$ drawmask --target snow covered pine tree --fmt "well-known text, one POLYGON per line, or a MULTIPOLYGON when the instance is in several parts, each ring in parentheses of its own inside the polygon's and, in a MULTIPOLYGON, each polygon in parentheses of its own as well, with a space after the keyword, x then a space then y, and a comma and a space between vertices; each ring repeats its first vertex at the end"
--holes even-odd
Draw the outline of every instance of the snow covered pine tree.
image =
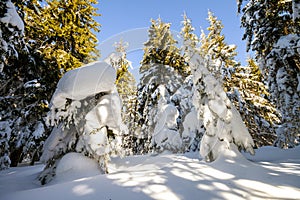
MULTIPOLYGON (((242 120, 240 115, 232 103, 231 103, 223 89, 221 84, 208 70, 208 62, 193 48, 189 48, 187 52, 190 58, 189 65, 193 74, 194 90, 193 103, 197 111, 197 116, 199 120, 203 121, 206 130, 205 134, 202 138, 200 148, 200 154, 206 161, 211 162, 217 159, 219 155, 223 154, 228 150, 236 151, 237 147, 253 154, 255 153, 253 149, 254 143, 251 136, 242 120)), ((189 42, 190 41, 185 41, 187 47, 189 42)))
POLYGON ((10 83, 9 79, 13 79, 10 72, 15 73, 14 69, 15 69, 14 63, 18 60, 18 56, 19 50, 24 47, 23 35, 24 31, 24 25, 21 19, 17 13, 15 7, 11 1, 7 0, 8 1, 1 1, 0 4, 0 83, 1 87, 0 96, 0 170, 5 169, 9 167, 11 163, 11 159, 9 158, 10 150, 10 146, 9 144, 12 137, 12 131, 11 127, 14 122, 12 115, 13 106, 11 106, 14 102, 12 91, 8 91, 6 86, 10 83))
POLYGON ((49 117, 49 124, 55 126, 51 134, 44 144, 44 151, 41 160, 46 163, 46 167, 39 177, 42 184, 45 184, 52 180, 56 173, 56 168, 63 156, 70 152, 76 152, 84 155, 97 161, 101 172, 108 173, 107 164, 110 155, 116 154, 120 154, 121 150, 121 102, 115 86, 116 72, 114 68, 104 62, 95 62, 67 72, 60 80, 51 101, 49 117))
POLYGON ((242 13, 241 22, 241 26, 245 29, 243 39, 247 39, 247 50, 252 50, 256 52, 256 58, 264 76, 270 92, 270 99, 279 111, 281 115, 281 124, 276 128, 277 138, 275 142, 276 146, 283 148, 287 148, 294 147, 300 143, 300 132, 299 128, 300 122, 300 62, 299 56, 300 52, 299 48, 300 44, 300 0, 283 0, 279 1, 267 0, 263 1, 251 0, 238 0, 238 10, 242 13))

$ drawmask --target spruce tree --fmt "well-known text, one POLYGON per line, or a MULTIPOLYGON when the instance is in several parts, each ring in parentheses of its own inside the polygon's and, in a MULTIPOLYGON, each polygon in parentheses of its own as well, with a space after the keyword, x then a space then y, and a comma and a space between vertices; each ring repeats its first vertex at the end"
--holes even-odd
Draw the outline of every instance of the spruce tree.
POLYGON ((232 104, 223 89, 223 87, 216 77, 208 70, 208 63, 205 58, 200 55, 194 48, 189 48, 187 52, 191 58, 189 63, 193 76, 194 89, 193 102, 196 109, 196 115, 198 120, 202 121, 205 128, 205 133, 201 139, 200 152, 201 155, 206 161, 211 162, 217 159, 220 154, 230 150, 236 151, 236 148, 242 149, 254 154, 253 148, 254 144, 251 137, 238 112, 232 104))
POLYGON ((234 66, 238 65, 238 62, 235 61, 235 56, 237 55, 236 50, 236 45, 228 45, 225 41, 225 36, 221 33, 224 27, 220 19, 219 21, 215 15, 211 12, 209 10, 207 19, 210 25, 207 29, 209 31, 207 35, 202 31, 200 42, 201 43, 200 48, 200 54, 209 62, 208 69, 219 81, 223 82, 223 81, 234 66))
MULTIPOLYGON (((188 18, 186 14, 185 12, 183 16, 183 21, 181 22, 182 26, 180 34, 183 40, 183 46, 182 44, 181 50, 183 54, 183 56, 187 64, 190 58, 188 56, 188 52, 187 52, 189 47, 194 49, 198 47, 199 43, 199 40, 197 35, 193 33, 195 29, 192 25, 191 19, 188 18)), ((190 69, 189 66, 187 70, 190 72, 190 69)))
POLYGON ((81 1, 79 0, 72 1, 68 0, 46 0, 44 6, 42 6, 28 2, 29 7, 25 11, 31 15, 26 15, 25 22, 28 24, 27 29, 29 39, 31 39, 38 42, 38 51, 40 51, 48 63, 58 69, 61 75, 68 70, 73 69, 97 59, 99 55, 96 47, 97 39, 94 33, 99 31, 99 24, 92 18, 100 15, 96 13, 97 9, 91 4, 97 4, 96 0, 81 1))
POLYGON ((14 5, 9 1, 4 1, 3 6, 1 22, 1 31, 3 40, 2 44, 7 44, 1 53, 3 67, 1 74, 1 89, 0 93, 1 99, 0 103, 1 111, 1 129, 5 131, 7 136, 6 143, 8 143, 9 149, 6 148, 6 154, 10 156, 11 166, 17 166, 18 163, 24 160, 30 160, 32 164, 39 156, 45 135, 44 136, 45 129, 42 117, 47 110, 47 100, 43 96, 46 91, 46 87, 41 80, 39 69, 35 64, 35 60, 31 54, 31 50, 26 42, 24 26, 22 19, 18 15, 14 5))
POLYGON ((114 44, 116 53, 113 53, 109 59, 112 66, 116 69, 117 73, 116 78, 116 87, 122 101, 122 110, 121 114, 122 116, 122 120, 124 124, 128 129, 128 133, 123 135, 123 140, 122 144, 126 154, 133 154, 133 141, 135 136, 134 129, 134 118, 135 114, 136 96, 136 83, 135 79, 133 75, 128 68, 132 66, 128 59, 127 61, 126 50, 129 44, 121 40, 114 44))
POLYGON ((248 128, 249 132, 253 139, 256 147, 264 146, 269 145, 273 145, 276 139, 275 126, 280 122, 279 117, 279 113, 269 99, 269 93, 266 87, 263 82, 263 77, 260 70, 258 66, 253 59, 248 59, 248 66, 237 66, 231 74, 230 78, 224 84, 225 90, 230 99, 239 111, 241 115, 244 122, 248 128))
POLYGON ((183 76, 188 75, 188 67, 180 53, 179 49, 175 46, 177 42, 173 37, 170 30, 171 23, 165 23, 159 18, 156 20, 151 19, 151 24, 148 35, 149 37, 148 41, 144 45, 144 54, 141 63, 140 73, 144 73, 142 71, 150 69, 149 64, 154 63, 166 65, 173 67, 177 71, 183 76))
POLYGON ((170 103, 170 96, 175 93, 176 89, 180 87, 184 77, 187 75, 186 64, 185 66, 184 58, 180 55, 179 50, 175 45, 176 43, 170 31, 170 24, 162 22, 160 18, 156 21, 151 19, 151 25, 149 31, 149 36, 148 40, 145 44, 143 59, 141 63, 140 72, 142 76, 138 86, 137 99, 137 113, 135 121, 142 126, 137 127, 137 132, 141 132, 136 141, 136 149, 135 151, 140 153, 149 152, 153 147, 154 149, 156 144, 152 139, 152 135, 158 122, 156 115, 160 113, 158 105, 160 98, 164 98, 159 87, 160 86, 166 88, 162 91, 167 91, 163 94, 168 94, 167 100, 163 102, 167 104, 170 103))
POLYGON ((252 50, 256 52, 256 56, 270 92, 272 101, 280 112, 281 118, 281 123, 276 130, 278 137, 276 145, 283 148, 293 147, 299 143, 300 105, 299 79, 300 75, 300 67, 299 53, 296 49, 299 43, 300 34, 299 17, 299 0, 285 1, 258 1, 250 0, 242 9, 242 4, 243 0, 239 0, 238 9, 242 13, 241 22, 241 26, 245 28, 244 38, 248 41, 247 46, 247 50, 252 50))
MULTIPOLYGON (((196 114, 195 109, 191 100, 193 96, 194 92, 193 75, 188 75, 190 76, 186 77, 182 85, 171 98, 172 102, 177 108, 179 112, 178 121, 178 128, 182 138, 183 145, 184 151, 194 151, 199 150, 199 146, 201 138, 205 131, 203 126, 203 122, 199 120, 193 120, 196 114)), ((190 20, 184 12, 183 18, 181 32, 180 32, 183 42, 181 49, 184 58, 187 65, 190 61, 191 57, 190 53, 190 49, 194 49, 195 52, 199 53, 199 40, 198 36, 194 32, 195 28, 193 27, 191 19, 190 20)), ((191 68, 188 65, 188 69, 191 74, 191 68)))
MULTIPOLYGON (((10 33, 11 29, 3 31, 10 36, 2 37, 13 43, 10 47, 15 47, 6 51, 2 55, 9 53, 9 60, 5 61, 7 66, 2 67, 1 82, 3 81, 1 92, 1 120, 8 122, 2 130, 11 130, 10 138, 8 142, 10 147, 8 153, 11 160, 11 166, 16 166, 19 162, 29 160, 32 164, 39 158, 44 141, 52 127, 45 126, 43 118, 48 111, 48 104, 58 81, 62 74, 70 68, 78 67, 83 63, 93 60, 98 51, 95 49, 96 41, 95 35, 91 31, 92 27, 99 25, 91 18, 97 15, 90 2, 46 1, 41 2, 36 0, 31 1, 28 0, 24 1, 15 1, 17 10, 23 21, 25 26, 21 34, 16 32, 10 33), (15 39, 22 34, 22 39, 15 39), (57 5, 61 6, 61 8, 53 7, 57 5)), ((5 11, 5 6, 2 7, 1 13, 5 11)), ((1 30, 6 27, 1 25, 1 30)), ((98 30, 96 26, 94 30, 98 30)))

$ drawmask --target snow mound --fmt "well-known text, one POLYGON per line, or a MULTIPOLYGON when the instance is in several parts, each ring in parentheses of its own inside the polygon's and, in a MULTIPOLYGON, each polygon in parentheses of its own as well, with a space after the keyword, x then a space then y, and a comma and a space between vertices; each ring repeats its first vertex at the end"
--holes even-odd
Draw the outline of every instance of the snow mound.
POLYGON ((52 184, 56 184, 75 180, 80 178, 84 178, 99 175, 100 171, 96 160, 91 159, 85 156, 80 153, 69 153, 64 156, 63 157, 59 162, 56 169, 56 176, 52 183, 52 184))
POLYGON ((54 107, 59 108, 65 105, 67 98, 74 100, 81 100, 89 96, 95 95, 101 92, 113 91, 115 87, 116 73, 115 69, 105 62, 97 61, 67 72, 59 81, 57 85, 57 88, 52 98, 51 102, 54 107))

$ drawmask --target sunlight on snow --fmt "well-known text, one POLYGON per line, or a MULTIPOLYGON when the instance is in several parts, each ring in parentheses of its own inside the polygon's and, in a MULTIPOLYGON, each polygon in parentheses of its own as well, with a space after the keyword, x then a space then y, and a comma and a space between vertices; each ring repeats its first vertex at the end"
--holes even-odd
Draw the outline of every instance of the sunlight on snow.
POLYGON ((243 179, 242 179, 234 181, 243 188, 248 188, 251 192, 254 195, 261 198, 270 198, 268 197, 280 198, 284 199, 287 197, 300 197, 300 191, 299 189, 297 190, 293 188, 284 186, 275 186, 256 181, 243 179))
POLYGON ((94 189, 90 188, 89 187, 89 186, 85 184, 83 184, 75 186, 72 190, 73 193, 79 196, 82 196, 90 194, 95 192, 94 189))
POLYGON ((213 177, 217 179, 224 180, 233 179, 235 176, 231 174, 220 171, 213 168, 204 168, 203 170, 202 168, 202 173, 205 174, 206 174, 213 177))
POLYGON ((292 163, 286 163, 288 162, 282 163, 278 163, 274 164, 269 162, 261 162, 263 167, 269 169, 280 172, 282 172, 293 175, 298 176, 300 175, 300 171, 298 170, 300 166, 300 164, 292 163))
POLYGON ((163 185, 158 185, 159 184, 155 185, 150 185, 143 189, 142 191, 147 194, 151 197, 155 199, 168 200, 172 199, 173 200, 180 200, 180 198, 170 190, 167 186, 163 185))
POLYGON ((161 170, 157 170, 154 172, 147 173, 146 177, 144 171, 140 171, 125 173, 120 173, 110 174, 109 173, 108 178, 113 179, 115 180, 117 184, 122 186, 125 187, 135 187, 135 189, 134 190, 138 192, 142 192, 148 195, 152 198, 154 199, 167 200, 171 199, 174 200, 179 200, 180 198, 175 194, 171 191, 171 189, 166 186, 166 179, 161 170))

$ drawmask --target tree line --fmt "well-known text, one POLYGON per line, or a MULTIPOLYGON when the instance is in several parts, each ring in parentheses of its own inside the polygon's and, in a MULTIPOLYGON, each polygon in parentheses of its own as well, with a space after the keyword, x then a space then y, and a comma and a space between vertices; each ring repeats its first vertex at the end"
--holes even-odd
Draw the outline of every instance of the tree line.
MULTIPOLYGON (((170 31, 171 24, 163 22, 160 18, 151 21, 148 33, 148 40, 144 45, 144 52, 140 67, 141 79, 136 87, 134 78, 128 70, 129 62, 126 57, 126 44, 122 42, 116 43, 116 50, 121 56, 112 65, 117 67, 117 89, 123 101, 122 118, 128 129, 128 134, 123 136, 123 147, 127 154, 138 154, 168 150, 174 152, 194 151, 199 149, 199 143, 206 130, 202 122, 188 123, 196 115, 192 100, 196 88, 193 83, 192 70, 189 64, 191 58, 190 49, 202 58, 209 71, 222 86, 230 100, 235 105, 254 140, 255 146, 275 145, 281 148, 289 148, 298 144, 300 132, 300 98, 299 22, 299 1, 256 1, 252 0, 244 1, 240 0, 237 6, 241 16, 241 25, 245 31, 243 39, 247 41, 247 50, 255 51, 255 57, 249 58, 247 66, 243 66, 234 59, 237 54, 235 45, 228 45, 222 32, 223 24, 212 12, 208 13, 209 27, 199 35, 195 34, 191 20, 185 15, 183 16, 181 34, 183 44, 180 48, 170 31), (165 124, 159 124, 160 117, 172 118, 165 124), (163 128, 164 132, 157 129, 163 128)), ((100 25, 93 18, 99 15, 93 5, 98 1, 71 1, 49 0, 41 1, 17 0, 0 2, 1 47, 0 74, 0 168, 4 169, 10 166, 17 166, 19 162, 29 161, 33 164, 39 158, 44 142, 52 128, 46 125, 44 119, 48 111, 49 102, 59 79, 66 71, 98 59, 100 54, 96 48, 97 39, 94 33, 99 31, 100 25), (12 12, 13 5, 24 24, 24 28, 4 20, 8 12, 12 12)))

